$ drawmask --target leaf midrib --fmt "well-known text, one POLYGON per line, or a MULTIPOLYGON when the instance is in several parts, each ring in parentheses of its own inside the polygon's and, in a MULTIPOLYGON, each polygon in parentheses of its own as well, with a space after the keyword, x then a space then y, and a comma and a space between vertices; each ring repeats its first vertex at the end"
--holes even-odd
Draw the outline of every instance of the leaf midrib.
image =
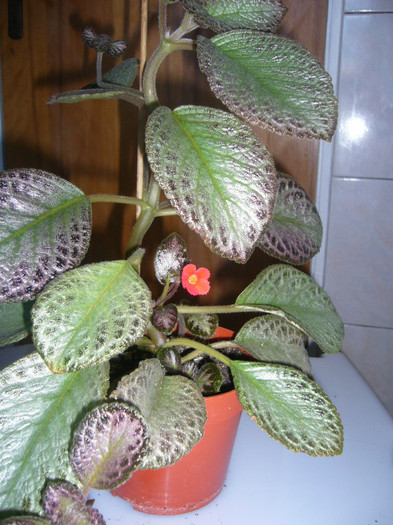
POLYGON ((17 237, 21 236, 29 230, 35 228, 39 224, 51 217, 55 215, 81 201, 89 199, 84 195, 75 198, 55 207, 56 208, 52 208, 47 212, 42 214, 35 219, 19 229, 14 232, 0 241, 0 245, 4 244, 8 242, 17 237))

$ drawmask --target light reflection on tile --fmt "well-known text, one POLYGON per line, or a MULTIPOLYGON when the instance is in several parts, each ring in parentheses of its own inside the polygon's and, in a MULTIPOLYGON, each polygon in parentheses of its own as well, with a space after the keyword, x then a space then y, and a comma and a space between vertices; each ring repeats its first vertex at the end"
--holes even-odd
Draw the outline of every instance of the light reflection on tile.
POLYGON ((391 53, 393 41, 393 13, 389 14, 349 15, 344 17, 343 37, 339 92, 339 118, 336 136, 334 166, 334 175, 370 178, 393 178, 392 132, 393 114, 393 62, 391 53))
POLYGON ((393 200, 393 180, 357 180, 334 178, 332 186, 332 193, 326 257, 325 289, 332 299, 345 323, 388 328, 393 328, 393 200))
POLYGON ((345 12, 386 12, 393 11, 393 5, 392 0, 345 0, 345 12))

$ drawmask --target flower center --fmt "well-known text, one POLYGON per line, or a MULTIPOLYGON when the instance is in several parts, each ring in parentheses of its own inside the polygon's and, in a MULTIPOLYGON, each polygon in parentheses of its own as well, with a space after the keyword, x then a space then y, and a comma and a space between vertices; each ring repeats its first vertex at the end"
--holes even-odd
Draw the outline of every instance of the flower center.
POLYGON ((196 283, 197 279, 196 275, 194 274, 193 274, 189 277, 188 282, 193 285, 196 283))

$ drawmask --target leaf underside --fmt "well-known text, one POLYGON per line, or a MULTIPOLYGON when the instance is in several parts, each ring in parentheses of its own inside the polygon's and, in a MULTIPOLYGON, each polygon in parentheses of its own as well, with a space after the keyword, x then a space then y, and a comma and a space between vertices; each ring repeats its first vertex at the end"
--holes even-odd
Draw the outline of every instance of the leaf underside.
POLYGON ((50 368, 55 372, 71 371, 105 361, 125 350, 144 334, 148 321, 152 312, 150 292, 146 285, 128 261, 121 260, 87 265, 70 271, 52 281, 38 297, 32 311, 33 323, 33 337, 36 347, 50 368))
POLYGON ((336 409, 328 397, 318 385, 304 374, 290 367, 276 364, 254 363, 242 361, 234 361, 231 366, 237 393, 244 409, 253 420, 272 437, 294 452, 303 452, 313 456, 332 456, 341 454, 343 446, 343 429, 341 420, 336 409))
POLYGON ((263 31, 275 31, 286 13, 287 9, 280 0, 182 0, 185 9, 192 14, 200 26, 219 32, 235 29, 253 29, 263 31))
POLYGON ((91 207, 89 199, 74 185, 57 176, 40 170, 30 169, 6 170, 0 174, 0 302, 10 302, 25 301, 32 298, 53 277, 77 265, 82 261, 89 246, 91 231, 91 207))
POLYGON ((240 262, 247 262, 260 236, 271 220, 276 192, 276 174, 273 160, 265 147, 253 134, 250 128, 234 116, 226 112, 206 107, 184 106, 172 111, 165 107, 158 107, 149 118, 146 131, 146 148, 149 161, 158 182, 184 222, 199 234, 210 249, 224 257, 240 262))
POLYGON ((312 200, 298 182, 287 174, 277 172, 278 187, 274 209, 273 218, 267 229, 258 241, 258 247, 270 255, 290 264, 300 265, 310 261, 319 250, 322 242, 322 223, 316 207, 312 200))
POLYGON ((0 449, 0 509, 9 511, 32 512, 40 514, 42 510, 40 504, 41 492, 47 479, 67 479, 71 481, 75 480, 68 458, 68 450, 71 437, 71 427, 86 411, 88 406, 99 401, 105 396, 108 386, 109 367, 105 364, 70 374, 52 374, 36 351, 35 352, 6 368, 0 374, 0 434, 2 438, 2 445, 0 449))
POLYGON ((190 451, 203 435, 203 429, 206 419, 206 410, 204 398, 194 382, 182 376, 165 376, 165 371, 158 359, 150 359, 142 361, 138 369, 123 378, 111 396, 116 399, 131 403, 139 409, 146 423, 149 442, 145 453, 138 468, 143 469, 151 468, 155 469, 173 464, 190 451))
POLYGON ((146 432, 145 425, 139 413, 130 404, 113 402, 103 404, 87 414, 74 433, 73 442, 70 453, 70 461, 75 473, 84 487, 94 488, 104 490, 110 490, 124 483, 130 476, 137 466, 144 448, 146 439, 146 432))
POLYGON ((336 353, 342 349, 344 334, 344 325, 331 300, 324 290, 307 275, 299 270, 287 265, 271 265, 259 274, 256 278, 239 296, 236 301, 236 305, 246 307, 251 305, 255 308, 261 307, 261 311, 271 311, 277 315, 281 315, 292 324, 310 336, 325 353, 336 353))
POLYGON ((297 368, 312 378, 312 371, 309 357, 304 345, 303 334, 296 328, 284 319, 273 315, 266 315, 252 319, 245 324, 236 335, 235 342, 254 357, 261 361, 287 365, 297 368))
POLYGON ((334 94, 331 78, 312 54, 298 43, 284 37, 262 32, 237 30, 218 35, 210 39, 198 35, 198 57, 200 69, 205 73, 214 94, 236 114, 248 122, 278 133, 305 138, 331 140, 335 130, 337 121, 337 101, 334 94))

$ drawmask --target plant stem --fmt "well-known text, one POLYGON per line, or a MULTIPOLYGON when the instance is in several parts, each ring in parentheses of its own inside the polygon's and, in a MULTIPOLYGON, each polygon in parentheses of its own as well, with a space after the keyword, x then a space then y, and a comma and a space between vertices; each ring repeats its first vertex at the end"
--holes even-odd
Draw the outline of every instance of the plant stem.
POLYGON ((225 356, 211 347, 209 346, 194 340, 186 338, 175 338, 165 343, 162 347, 183 346, 191 347, 195 349, 195 351, 189 354, 182 359, 182 363, 188 362, 196 357, 203 354, 207 354, 212 357, 215 358, 229 367, 231 364, 231 359, 225 356))
POLYGON ((191 314, 214 313, 220 314, 231 313, 238 313, 245 310, 244 306, 230 305, 224 305, 202 306, 180 305, 177 307, 179 314, 191 314))
POLYGON ((88 197, 91 203, 115 203, 129 205, 134 205, 144 207, 149 207, 149 204, 142 200, 137 198, 126 196, 107 194, 96 194, 90 195, 88 197))

